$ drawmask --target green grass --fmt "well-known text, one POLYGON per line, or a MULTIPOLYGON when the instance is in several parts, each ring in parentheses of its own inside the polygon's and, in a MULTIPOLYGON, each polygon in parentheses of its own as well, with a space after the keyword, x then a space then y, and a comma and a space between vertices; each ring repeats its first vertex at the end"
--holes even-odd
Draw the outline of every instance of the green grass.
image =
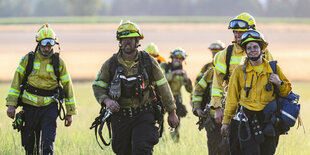
MULTIPOLYGON (((97 144, 93 130, 88 130, 93 120, 97 115, 99 110, 99 106, 95 101, 91 87, 91 83, 85 82, 87 83, 74 83, 75 90, 78 109, 78 115, 74 116, 74 118, 72 126, 68 128, 64 126, 62 121, 58 120, 57 135, 55 145, 55 155, 90 154, 112 154, 112 151, 110 147, 104 147, 104 151, 101 150, 97 144)), ((173 154, 182 155, 186 155, 190 154, 201 155, 207 154, 208 150, 206 144, 206 135, 205 131, 199 131, 196 125, 197 119, 191 112, 189 112, 187 116, 186 118, 182 119, 182 125, 180 129, 181 137, 179 143, 174 143, 170 137, 167 122, 165 125, 165 129, 164 134, 159 143, 154 147, 154 154, 167 155, 173 154)), ((6 116, 5 98, 7 94, 10 85, 7 83, 0 83, 0 95, 2 106, 0 106, 0 154, 6 155, 17 154, 23 154, 24 151, 21 145, 20 134, 12 129, 11 122, 13 121, 6 116)), ((309 133, 304 134, 302 127, 297 130, 295 125, 291 130, 288 135, 281 136, 276 155, 277 154, 281 155, 286 154, 306 154, 310 152, 310 142, 308 136, 309 133)), ((301 113, 306 131, 309 131, 310 115, 306 110, 310 108, 309 101, 310 103, 310 83, 294 83, 294 91, 302 96, 300 102, 302 105, 301 113)), ((184 102, 187 106, 188 110, 190 111, 190 108, 188 104, 189 100, 188 95, 184 93, 184 102)))
MULTIPOLYGON (((81 16, 83 17, 75 16, 65 16, 63 17, 20 17, 0 18, 0 25, 11 24, 32 24, 53 23, 118 23, 122 20, 131 20, 138 23, 226 23, 230 21, 233 17, 229 17, 201 16, 81 16)), ((310 18, 268 18, 256 18, 256 21, 260 23, 280 23, 301 24, 310 24, 310 18)))

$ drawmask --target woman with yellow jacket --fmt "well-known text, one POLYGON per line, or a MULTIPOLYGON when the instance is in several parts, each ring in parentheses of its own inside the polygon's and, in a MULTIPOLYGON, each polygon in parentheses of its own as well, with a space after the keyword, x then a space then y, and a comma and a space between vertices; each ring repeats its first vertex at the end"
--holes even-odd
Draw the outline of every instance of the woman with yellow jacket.
POLYGON ((279 133, 272 136, 268 136, 264 132, 264 117, 263 109, 269 102, 275 99, 274 87, 278 87, 279 91, 279 96, 284 97, 288 95, 291 91, 291 84, 285 76, 279 66, 277 66, 277 74, 274 73, 267 60, 262 57, 262 52, 267 46, 267 42, 265 42, 262 35, 257 31, 251 30, 244 33, 241 38, 241 46, 246 51, 247 57, 245 63, 236 67, 230 79, 224 114, 224 118, 222 122, 221 134, 224 136, 229 136, 231 154, 274 154, 279 140, 279 133))

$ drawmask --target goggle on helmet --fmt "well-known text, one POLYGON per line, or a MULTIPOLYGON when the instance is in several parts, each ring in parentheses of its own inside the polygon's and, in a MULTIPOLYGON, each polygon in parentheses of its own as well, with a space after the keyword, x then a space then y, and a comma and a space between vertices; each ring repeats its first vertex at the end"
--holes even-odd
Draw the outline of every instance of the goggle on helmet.
POLYGON ((173 58, 177 58, 182 59, 184 60, 187 56, 185 52, 182 48, 177 48, 171 52, 171 56, 169 57, 173 58))
POLYGON ((259 31, 255 30, 251 30, 244 32, 242 36, 241 37, 241 45, 245 50, 245 46, 247 42, 255 41, 260 42, 262 42, 263 48, 262 46, 262 51, 266 51, 265 50, 268 45, 268 43, 264 41, 264 37, 259 31))
POLYGON ((225 49, 225 44, 219 40, 217 41, 216 42, 211 44, 208 49, 209 49, 213 52, 215 52, 215 53, 220 51, 224 49, 225 49))

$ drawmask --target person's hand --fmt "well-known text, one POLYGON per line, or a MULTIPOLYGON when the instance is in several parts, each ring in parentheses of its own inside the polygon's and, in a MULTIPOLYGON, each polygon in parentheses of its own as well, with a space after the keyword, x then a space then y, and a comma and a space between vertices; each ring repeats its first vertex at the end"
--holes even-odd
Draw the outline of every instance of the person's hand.
POLYGON ((229 135, 229 125, 227 124, 223 124, 221 128, 221 135, 224 137, 228 137, 229 135))
POLYGON ((108 109, 113 113, 114 112, 118 112, 120 108, 119 104, 115 101, 109 98, 106 98, 104 101, 105 104, 108 109))
POLYGON ((222 108, 221 107, 214 109, 216 110, 215 113, 214 117, 217 123, 220 124, 221 124, 221 123, 223 119, 223 115, 222 108))
POLYGON ((71 126, 73 119, 72 120, 72 115, 66 115, 65 118, 65 126, 67 127, 71 126))
POLYGON ((273 83, 278 86, 280 86, 280 83, 281 81, 278 75, 273 73, 271 73, 269 79, 269 81, 273 83))
POLYGON ((7 113, 8 117, 12 118, 13 120, 15 116, 15 109, 17 109, 13 106, 8 106, 7 111, 7 113))
POLYGON ((176 116, 176 111, 174 110, 168 114, 168 123, 171 128, 176 128, 179 124, 179 120, 177 114, 176 116))
POLYGON ((197 110, 196 108, 197 115, 200 117, 205 117, 203 118, 207 117, 206 111, 202 111, 202 109, 198 108, 197 110))

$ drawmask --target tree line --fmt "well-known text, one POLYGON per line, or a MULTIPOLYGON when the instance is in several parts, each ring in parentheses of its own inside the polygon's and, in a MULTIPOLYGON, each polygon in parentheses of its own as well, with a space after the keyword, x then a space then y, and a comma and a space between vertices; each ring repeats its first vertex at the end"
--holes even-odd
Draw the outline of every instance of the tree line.
POLYGON ((137 16, 141 15, 146 16, 233 16, 243 12, 248 12, 255 16, 266 17, 310 17, 310 0, 263 0, 238 0, 142 0, 66 0, 0 0, 0 17, 24 17, 37 16, 41 17, 50 16, 137 16))

